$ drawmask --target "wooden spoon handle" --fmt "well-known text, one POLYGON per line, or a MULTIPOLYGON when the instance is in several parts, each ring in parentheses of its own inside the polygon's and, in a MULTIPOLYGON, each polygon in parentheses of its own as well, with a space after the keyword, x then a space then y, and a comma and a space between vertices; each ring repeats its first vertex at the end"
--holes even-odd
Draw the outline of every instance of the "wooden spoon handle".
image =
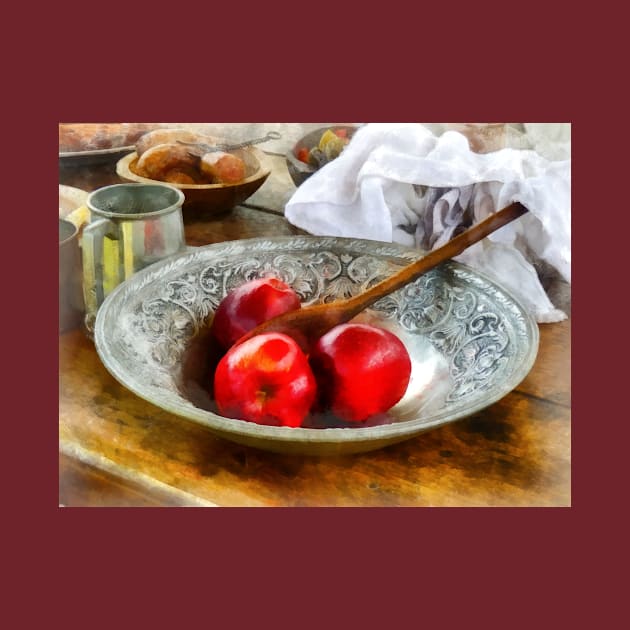
POLYGON ((422 258, 404 267, 396 273, 356 296, 348 299, 312 305, 284 313, 260 324, 240 339, 239 343, 253 336, 264 332, 279 331, 292 336, 300 345, 305 352, 309 351, 310 343, 334 327, 351 319, 364 309, 368 307, 379 299, 400 288, 441 263, 459 254, 468 247, 526 212, 526 208, 519 203, 514 203, 491 215, 483 221, 455 237, 443 246, 431 252, 422 258))
POLYGON ((406 266, 398 272, 378 283, 366 291, 345 301, 345 307, 355 314, 363 310, 381 298, 395 291, 441 263, 458 255, 471 245, 479 241, 498 229, 527 212, 527 208, 518 202, 514 202, 453 238, 440 248, 432 251, 417 261, 406 266))

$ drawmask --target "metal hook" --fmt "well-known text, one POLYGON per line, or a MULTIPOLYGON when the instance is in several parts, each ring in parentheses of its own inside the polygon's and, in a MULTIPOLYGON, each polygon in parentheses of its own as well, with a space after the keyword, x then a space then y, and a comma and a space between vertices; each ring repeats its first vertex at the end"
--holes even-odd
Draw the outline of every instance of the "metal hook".
POLYGON ((272 139, 279 139, 282 137, 280 133, 276 131, 270 131, 266 136, 239 143, 231 144, 223 143, 225 144, 219 144, 212 146, 202 143, 186 142, 179 140, 176 142, 179 144, 200 149, 206 152, 206 153, 211 152, 223 151, 227 152, 247 147, 256 144, 262 143, 272 139))

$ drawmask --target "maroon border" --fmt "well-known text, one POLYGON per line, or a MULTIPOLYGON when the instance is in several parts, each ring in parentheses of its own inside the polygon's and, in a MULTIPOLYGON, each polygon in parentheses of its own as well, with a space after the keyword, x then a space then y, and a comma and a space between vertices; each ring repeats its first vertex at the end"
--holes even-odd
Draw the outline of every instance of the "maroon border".
MULTIPOLYGON (((250 31, 235 17, 220 29, 216 14, 187 38, 205 36, 210 45, 196 48, 213 59, 203 66, 139 54, 148 33, 163 32, 164 17, 149 19, 111 41, 124 22, 120 13, 75 26, 84 35, 66 43, 53 36, 38 66, 39 82, 25 87, 12 111, 8 134, 13 146, 24 147, 24 128, 41 149, 36 167, 30 145, 16 155, 33 168, 14 170, 12 207, 30 218, 19 232, 29 238, 27 253, 23 242, 9 238, 9 253, 24 263, 12 301, 28 305, 6 343, 10 374, 16 393, 8 419, 16 435, 5 449, 13 474, 6 480, 12 502, 6 504, 16 522, 12 540, 16 565, 36 573, 19 584, 35 608, 39 591, 55 608, 41 607, 43 620, 58 616, 67 627, 90 625, 185 625, 195 618, 203 622, 272 619, 283 612, 292 623, 396 626, 396 620, 426 622, 430 616, 444 627, 485 621, 485 627, 563 627, 580 612, 585 590, 582 568, 593 563, 592 540, 610 551, 598 507, 618 499, 596 473, 610 470, 611 441, 621 441, 619 428, 593 432, 588 423, 602 421, 601 393, 589 397, 593 381, 581 358, 573 369, 577 396, 573 426, 573 508, 564 509, 361 509, 223 510, 61 509, 57 508, 56 345, 52 252, 52 216, 36 224, 29 220, 54 201, 55 127, 58 121, 133 120, 247 121, 390 120, 505 120, 572 121, 574 147, 581 148, 574 178, 576 217, 600 203, 600 190, 592 181, 606 181, 587 156, 599 153, 601 136, 588 132, 597 120, 583 101, 585 83, 562 49, 559 63, 552 63, 560 46, 549 26, 517 35, 503 8, 498 26, 487 20, 474 31, 467 15, 409 20, 393 25, 384 17, 363 23, 361 38, 348 37, 350 18, 331 20, 344 34, 335 41, 334 33, 320 47, 323 25, 277 26, 293 38, 261 31, 265 12, 248 20, 250 31), (449 52, 452 40, 462 42, 460 54, 449 52), (237 61, 228 53, 241 48, 237 61)), ((594 272, 577 258, 572 331, 580 357, 599 357, 597 340, 583 324, 583 314, 600 308, 588 289, 594 272)), ((574 243, 589 236, 576 218, 574 243)), ((592 599, 598 591, 589 579, 592 599)))

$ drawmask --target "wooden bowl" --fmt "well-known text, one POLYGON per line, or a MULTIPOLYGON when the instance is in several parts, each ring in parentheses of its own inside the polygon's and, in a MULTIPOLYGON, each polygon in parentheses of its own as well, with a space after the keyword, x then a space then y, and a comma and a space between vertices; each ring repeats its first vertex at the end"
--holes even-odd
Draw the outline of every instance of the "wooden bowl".
MULTIPOLYGON (((170 183, 170 185, 181 190, 185 196, 183 210, 193 209, 202 211, 206 214, 217 214, 227 212, 246 200, 264 183, 271 171, 269 164, 264 153, 255 147, 249 147, 232 152, 245 161, 246 175, 245 179, 235 184, 218 184, 196 185, 170 183)), ((116 172, 120 178, 130 182, 147 183, 156 183, 156 181, 139 175, 134 171, 139 157, 135 151, 120 159, 116 165, 116 172)))

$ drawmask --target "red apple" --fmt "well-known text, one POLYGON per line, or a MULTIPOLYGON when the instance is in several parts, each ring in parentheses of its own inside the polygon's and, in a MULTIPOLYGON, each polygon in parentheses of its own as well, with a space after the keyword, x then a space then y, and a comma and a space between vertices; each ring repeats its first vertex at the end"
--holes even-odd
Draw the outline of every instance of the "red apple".
POLYGON ((399 401, 406 391, 411 376, 411 360, 404 345, 397 336, 387 330, 370 325, 355 323, 349 323, 337 326, 321 337, 314 346, 310 358, 312 368, 318 383, 320 402, 341 419, 352 422, 360 422, 375 414, 386 411, 399 401))
POLYGON ((212 325, 212 333, 215 338, 224 349, 231 347, 239 338, 261 323, 276 316, 301 307, 300 299, 293 289, 279 279, 273 278, 262 278, 249 281, 231 290, 220 303, 215 313, 212 325))
POLYGON ((280 333, 263 333, 230 348, 218 364, 214 376, 214 394, 219 412, 224 416, 269 425, 299 427, 316 399, 316 383, 306 356, 292 338, 280 333))

